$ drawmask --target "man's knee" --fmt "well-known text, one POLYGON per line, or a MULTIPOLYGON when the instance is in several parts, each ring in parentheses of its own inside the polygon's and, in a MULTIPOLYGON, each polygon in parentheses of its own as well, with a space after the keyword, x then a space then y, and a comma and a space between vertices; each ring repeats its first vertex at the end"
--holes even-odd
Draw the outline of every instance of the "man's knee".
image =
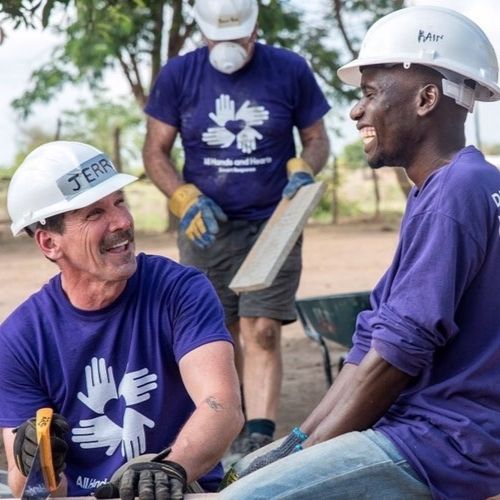
MULTIPOLYGON (((279 349, 280 343, 280 333, 281 329, 279 323, 274 321, 260 319, 256 321, 250 340, 254 346, 266 351, 275 351, 279 349)), ((246 338, 244 342, 247 342, 246 338)))

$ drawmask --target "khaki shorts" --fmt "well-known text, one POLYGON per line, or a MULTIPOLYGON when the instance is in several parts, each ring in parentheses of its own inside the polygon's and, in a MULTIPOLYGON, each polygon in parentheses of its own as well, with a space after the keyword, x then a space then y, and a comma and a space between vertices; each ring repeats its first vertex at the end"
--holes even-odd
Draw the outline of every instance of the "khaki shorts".
POLYGON ((227 326, 236 321, 241 317, 264 317, 274 319, 286 324, 296 320, 295 303, 295 296, 299 283, 302 264, 301 259, 302 239, 301 235, 283 265, 271 286, 263 290, 235 294, 228 286, 241 264, 261 232, 267 220, 255 221, 232 220, 220 225, 220 230, 213 245, 206 249, 200 249, 180 232, 178 236, 178 242, 181 263, 196 267, 207 275, 216 290, 224 308, 227 326))

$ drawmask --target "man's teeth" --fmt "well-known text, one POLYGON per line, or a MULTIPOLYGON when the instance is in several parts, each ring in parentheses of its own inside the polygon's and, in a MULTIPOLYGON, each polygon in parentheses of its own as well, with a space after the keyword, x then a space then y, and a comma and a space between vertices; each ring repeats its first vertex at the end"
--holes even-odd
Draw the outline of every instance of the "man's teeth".
POLYGON ((128 245, 129 241, 127 239, 126 241, 118 243, 117 244, 113 246, 108 248, 108 250, 112 250, 118 248, 122 246, 124 246, 128 245))
POLYGON ((366 144, 370 143, 376 136, 376 133, 374 127, 365 127, 360 130, 360 133, 363 143, 366 144))

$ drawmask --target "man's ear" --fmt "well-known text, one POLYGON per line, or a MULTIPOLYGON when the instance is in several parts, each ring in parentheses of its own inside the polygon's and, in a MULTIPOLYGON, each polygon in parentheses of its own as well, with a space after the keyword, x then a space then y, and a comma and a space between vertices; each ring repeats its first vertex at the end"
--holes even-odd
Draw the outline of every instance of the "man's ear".
POLYGON ((437 85, 433 84, 427 84, 419 90, 417 98, 417 114, 422 117, 427 115, 434 110, 437 106, 441 98, 441 92, 437 85))
POLYGON ((46 258, 54 262, 60 257, 61 251, 58 242, 57 234, 47 230, 38 228, 35 233, 34 237, 39 247, 46 258))
POLYGON ((258 31, 259 27, 257 22, 250 36, 251 38, 251 42, 256 42, 258 35, 258 31))

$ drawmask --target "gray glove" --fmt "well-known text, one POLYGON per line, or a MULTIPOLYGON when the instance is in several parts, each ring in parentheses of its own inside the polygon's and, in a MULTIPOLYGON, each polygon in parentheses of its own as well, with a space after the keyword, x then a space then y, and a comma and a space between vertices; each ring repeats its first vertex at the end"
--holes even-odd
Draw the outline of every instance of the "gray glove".
POLYGON ((246 469, 245 469, 239 474, 239 478, 243 477, 257 470, 270 464, 295 452, 302 450, 302 443, 309 437, 304 433, 297 426, 278 447, 273 449, 267 453, 255 458, 246 469))
POLYGON ((121 498, 123 500, 134 500, 135 496, 142 500, 180 500, 184 498, 187 478, 184 468, 178 463, 160 459, 167 454, 163 453, 148 461, 138 461, 141 457, 133 459, 125 464, 113 474, 110 481, 98 487, 94 494, 97 499, 121 498))

